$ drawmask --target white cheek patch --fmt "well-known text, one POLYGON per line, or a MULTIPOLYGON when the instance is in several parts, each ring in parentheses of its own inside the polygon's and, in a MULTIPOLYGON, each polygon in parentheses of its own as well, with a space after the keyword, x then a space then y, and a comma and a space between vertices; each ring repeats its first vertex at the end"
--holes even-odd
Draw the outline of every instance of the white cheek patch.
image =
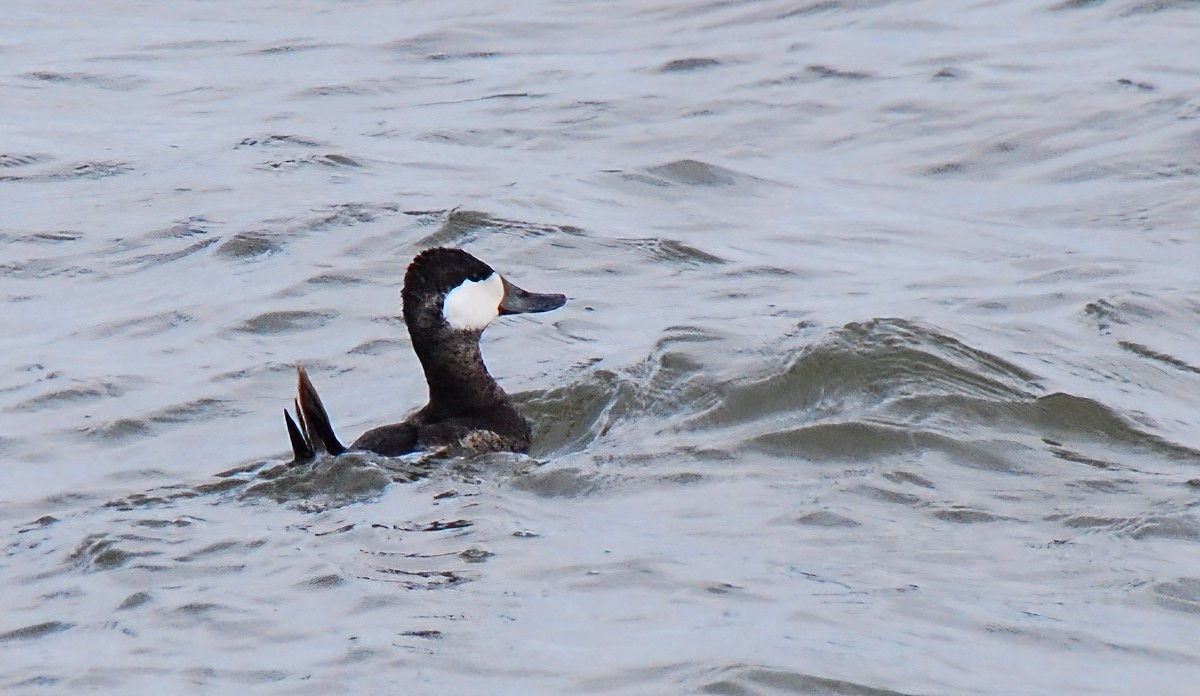
POLYGON ((446 295, 443 304, 443 316, 449 326, 457 330, 481 330, 498 316, 500 304, 504 296, 504 286, 499 274, 493 272, 488 278, 481 281, 465 281, 446 295))

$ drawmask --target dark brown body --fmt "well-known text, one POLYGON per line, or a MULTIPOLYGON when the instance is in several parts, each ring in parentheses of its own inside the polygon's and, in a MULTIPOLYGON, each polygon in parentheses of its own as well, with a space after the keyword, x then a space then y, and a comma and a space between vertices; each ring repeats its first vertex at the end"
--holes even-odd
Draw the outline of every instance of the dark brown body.
MULTIPOLYGON (((408 268, 402 293, 404 316, 415 351, 423 367, 429 389, 429 402, 405 421, 372 429, 353 442, 349 449, 370 451, 386 456, 397 456, 420 450, 453 447, 477 451, 527 451, 531 443, 531 427, 513 405, 510 398, 488 372, 478 345, 484 328, 454 328, 447 322, 442 309, 447 293, 465 283, 475 283, 491 277, 492 269, 467 253, 456 249, 431 249, 419 255, 408 268)), ((295 402, 299 424, 284 411, 296 463, 307 462, 321 452, 337 455, 347 450, 336 437, 326 411, 304 368, 298 368, 298 394, 295 402)), ((527 293, 503 280, 505 294, 492 315, 546 311, 562 306, 566 301, 564 296, 527 293)))

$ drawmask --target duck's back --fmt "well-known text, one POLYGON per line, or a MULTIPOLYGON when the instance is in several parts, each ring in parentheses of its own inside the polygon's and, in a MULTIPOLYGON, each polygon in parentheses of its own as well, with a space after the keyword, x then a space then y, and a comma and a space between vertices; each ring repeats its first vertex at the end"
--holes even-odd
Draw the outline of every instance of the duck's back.
POLYGON ((386 456, 397 456, 421 450, 451 447, 474 451, 500 451, 527 452, 531 442, 531 430, 527 421, 507 402, 490 412, 480 415, 457 415, 442 419, 432 419, 427 406, 405 422, 382 426, 366 432, 351 445, 351 449, 371 451, 386 456))

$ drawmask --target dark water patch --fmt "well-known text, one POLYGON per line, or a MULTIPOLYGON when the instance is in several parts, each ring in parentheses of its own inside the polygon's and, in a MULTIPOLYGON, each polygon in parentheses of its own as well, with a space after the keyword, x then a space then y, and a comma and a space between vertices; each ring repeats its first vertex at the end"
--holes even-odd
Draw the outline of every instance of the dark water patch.
POLYGON ((294 95, 294 99, 313 99, 344 96, 361 96, 394 94, 403 90, 405 86, 402 80, 394 80, 369 79, 351 83, 343 84, 322 85, 302 90, 294 95))
POLYGON ((753 450, 780 457, 816 461, 872 460, 884 455, 917 450, 917 434, 900 429, 865 423, 848 422, 844 423, 820 423, 755 436, 744 444, 753 450))
POLYGON ((1144 92, 1154 91, 1156 89, 1154 85, 1146 82, 1136 81, 1126 78, 1121 78, 1116 80, 1116 84, 1122 87, 1134 89, 1144 92))
POLYGON ((231 608, 222 604, 203 602, 193 602, 176 607, 173 611, 177 614, 196 617, 203 616, 219 611, 227 611, 231 608))
POLYGON ((1147 14, 1153 14, 1166 11, 1179 9, 1194 10, 1198 9, 1196 0, 1146 0, 1144 1, 1135 3, 1123 10, 1120 14, 1122 16, 1131 16, 1147 14))
POLYGON ((22 640, 33 640, 74 628, 74 624, 57 621, 49 621, 4 632, 0 632, 0 644, 9 643, 22 640))
POLYGON ((1013 518, 994 514, 979 510, 962 507, 954 507, 954 508, 936 511, 933 516, 940 520, 961 524, 970 524, 1012 520, 1013 518))
POLYGON ((826 510, 822 510, 809 513, 801 516, 794 521, 799 524, 807 526, 835 528, 849 528, 861 526, 860 523, 850 518, 826 510))
POLYGON ((1113 305, 1104 299, 1099 299, 1084 306, 1083 314, 1093 320, 1101 333, 1108 333, 1112 323, 1121 324, 1125 324, 1126 322, 1113 305))
POLYGON ((452 29, 427 32, 386 43, 383 47, 385 50, 405 54, 413 54, 424 57, 430 54, 440 54, 444 46, 469 45, 478 42, 478 35, 459 29, 452 29))
MULTIPOLYGON (((711 376, 709 367, 685 347, 660 351, 631 371, 631 376, 638 380, 638 395, 631 411, 619 411, 616 415, 623 417, 644 418, 650 415, 669 417, 684 413, 694 413, 711 407, 722 398, 721 385, 711 376)), ((678 346, 677 341, 667 345, 678 346)))
POLYGON ((47 527, 59 522, 60 520, 50 515, 45 515, 38 518, 32 522, 18 528, 18 534, 22 534, 47 527))
POLYGON ((363 578, 371 580, 380 580, 397 584, 409 590, 426 589, 444 589, 454 587, 469 581, 467 577, 454 571, 432 570, 424 570, 416 571, 398 568, 377 567, 372 569, 376 576, 363 578))
POLYGON ((1127 341, 1119 341, 1118 344, 1121 348, 1141 357, 1156 361, 1182 371, 1196 374, 1200 374, 1200 367, 1190 364, 1183 360, 1162 352, 1156 351, 1148 347, 1138 343, 1127 341))
POLYGON ((860 71, 842 70, 829 67, 824 65, 815 64, 807 66, 806 72, 815 78, 823 80, 835 80, 858 81, 867 80, 873 76, 869 73, 860 71))
POLYGON ((1048 521, 1058 522, 1067 528, 1087 530, 1093 532, 1100 531, 1116 534, 1138 540, 1153 540, 1162 539, 1200 542, 1200 523, 1195 516, 1187 514, 1164 515, 1160 514, 1134 517, 1121 517, 1087 514, 1055 514, 1044 517, 1048 521))
POLYGON ((1193 614, 1200 614, 1200 578, 1183 577, 1173 581, 1156 583, 1152 589, 1153 595, 1156 603, 1167 609, 1193 614))
POLYGON ((1125 526, 1130 522, 1130 518, 1102 516, 1085 514, 1080 515, 1074 514, 1054 514, 1044 517, 1048 521, 1056 521, 1069 528, 1090 530, 1095 529, 1107 530, 1116 529, 1125 526))
POLYGON ((1104 4, 1107 0, 1066 0, 1052 7, 1050 11, 1059 11, 1079 9, 1094 7, 1104 4))
POLYGON ((353 158, 349 156, 335 153, 331 153, 322 156, 318 156, 314 161, 327 166, 350 167, 362 167, 363 165, 353 158))
POLYGON ((1138 540, 1153 539, 1175 539, 1196 542, 1200 542, 1200 521, 1189 514, 1179 516, 1153 516, 1138 520, 1125 532, 1131 537, 1138 540))
POLYGON ((180 404, 167 407, 153 413, 147 420, 159 424, 181 424, 196 421, 207 421, 220 418, 230 418, 245 415, 245 411, 235 406, 230 400, 211 398, 200 398, 180 404))
POLYGON ((363 284, 367 282, 361 278, 341 273, 325 273, 305 280, 305 284, 316 285, 326 285, 336 287, 344 287, 363 284))
POLYGON ((82 232, 66 231, 38 233, 17 238, 13 241, 23 242, 44 243, 50 243, 55 244, 60 243, 77 241, 83 237, 82 232))
POLYGON ((219 481, 199 484, 191 486, 179 485, 166 487, 143 493, 136 493, 123 498, 111 500, 105 503, 104 507, 127 511, 154 507, 175 503, 179 501, 224 493, 241 488, 245 482, 237 479, 227 479, 219 481))
POLYGON ((957 465, 983 470, 1010 473, 1025 473, 1025 467, 1006 450, 1005 443, 987 442, 976 443, 925 431, 864 422, 840 422, 815 424, 758 435, 743 442, 745 447, 771 456, 813 463, 843 463, 847 461, 876 461, 897 456, 909 458, 929 452, 940 453, 957 465))
POLYGON ((931 166, 924 171, 924 175, 932 177, 947 177, 953 175, 965 174, 969 170, 970 165, 964 162, 958 161, 952 161, 931 166))
MULTIPOLYGON (((217 374, 210 380, 214 382, 222 382, 236 380, 241 380, 265 374, 275 374, 286 373, 295 376, 296 363, 269 362, 268 363, 217 374)), ((327 372, 338 368, 338 364, 317 360, 306 360, 304 364, 311 372, 327 372)))
POLYGON ((1164 319, 1167 315, 1162 309, 1149 302, 1147 298, 1136 299, 1115 299, 1111 301, 1101 298, 1086 304, 1082 311, 1083 315, 1096 324, 1101 333, 1108 333, 1112 325, 1130 325, 1142 322, 1150 322, 1164 319))
POLYGON ((309 464, 292 467, 278 467, 262 472, 258 478, 248 480, 242 498, 266 497, 281 503, 292 502, 311 509, 332 507, 377 497, 394 481, 413 481, 428 475, 429 467, 417 463, 352 452, 338 457, 326 457, 309 464), (381 466, 385 459, 388 469, 381 466))
POLYGON ((1029 406, 1032 421, 1051 436, 1083 436, 1127 445, 1178 461, 1200 462, 1200 451, 1170 442, 1161 437, 1135 428, 1111 409, 1091 399, 1060 393, 1054 393, 1039 398, 1029 406))
POLYGON ((1050 445, 1047 450, 1055 457, 1067 461, 1083 464, 1100 469, 1115 469, 1120 466, 1115 462, 1088 456, 1074 450, 1062 446, 1054 445, 1050 445))
POLYGON ((712 58, 686 58, 671 60, 659 67, 658 72, 663 73, 693 72, 722 65, 719 60, 712 58))
POLYGON ((894 400, 925 395, 939 396, 956 395, 970 398, 1008 402, 1032 399, 1034 375, 998 357, 973 348, 926 327, 896 319, 878 319, 867 322, 849 324, 797 355, 780 374, 722 385, 725 397, 712 409, 693 420, 693 427, 721 427, 793 413, 811 419, 857 412, 894 400))
POLYGON ((116 608, 117 611, 124 611, 134 609, 154 601, 152 595, 146 592, 135 592, 122 601, 116 608))
POLYGON ((450 530, 455 530, 466 529, 475 525, 472 521, 464 519, 457 519, 453 520, 435 520, 431 522, 420 524, 420 523, 402 526, 397 526, 393 528, 411 532, 440 532, 450 530))
POLYGON ((192 491, 195 496, 213 495, 236 490, 242 486, 243 482, 236 479, 229 479, 195 485, 192 491))
POLYGON ((120 266, 127 266, 150 267, 161 265, 188 257, 209 247, 218 242, 217 238, 200 240, 193 243, 180 250, 169 252, 145 254, 122 260, 113 265, 120 266))
POLYGON ((114 442, 118 442, 132 438, 149 436, 152 431, 151 426, 144 420, 128 418, 122 418, 105 425, 87 429, 83 432, 89 436, 114 442))
POLYGON ((420 217, 436 216, 439 226, 437 230, 418 241, 415 246, 420 249, 439 246, 462 246, 488 233, 505 233, 524 238, 535 238, 550 235, 562 235, 578 236, 582 234, 581 229, 571 226, 546 225, 495 217, 480 211, 454 209, 440 213, 424 211, 406 211, 405 214, 420 217))
POLYGON ((61 408, 88 402, 103 398, 112 398, 119 397, 124 393, 124 389, 113 383, 102 383, 94 386, 83 386, 60 390, 30 398, 12 408, 17 411, 36 411, 61 408))
POLYGON ((46 687, 56 685, 63 681, 61 677, 53 677, 44 675, 40 675, 20 681, 12 683, 12 688, 17 689, 28 687, 46 687))
MULTIPOLYGON (((546 97, 546 93, 518 92, 501 92, 479 96, 456 99, 432 101, 422 103, 421 106, 433 106, 459 104, 504 99, 538 99, 546 97)), ((486 135, 488 143, 494 142, 490 136, 495 134, 525 136, 519 139, 528 140, 547 131, 529 129, 501 128, 499 129, 475 129, 463 131, 438 131, 442 133, 456 133, 462 135, 486 135)), ((421 140, 427 139, 423 134, 417 138, 421 140)), ((499 147, 507 147, 503 144, 494 143, 499 147)), ((452 136, 446 139, 454 140, 452 136)), ((460 143, 465 140, 460 138, 460 143)))
POLYGON ((71 278, 94 274, 93 270, 86 267, 63 263, 54 259, 28 259, 24 260, 0 263, 0 277, 23 280, 33 280, 54 277, 71 278))
POLYGON ((243 138, 234 149, 245 147, 264 147, 295 146, 307 148, 325 147, 327 143, 301 136, 282 134, 270 134, 272 135, 243 138))
POLYGON ((618 240, 620 244, 630 247, 644 254, 653 260, 672 264, 695 265, 724 264, 725 260, 714 255, 683 243, 671 239, 652 238, 648 239, 628 239, 618 240))
MULTIPOLYGON (((814 445, 826 434, 835 437, 841 427, 902 449, 942 446, 929 438, 939 431, 957 437, 983 429, 1035 434, 1046 440, 1052 456, 1100 468, 1117 468, 1116 462, 1083 453, 1068 441, 1094 442, 1110 447, 1115 443, 1182 461, 1200 461, 1200 452, 1139 429, 1111 409, 1093 400, 1059 393, 1033 398, 1031 375, 989 356, 955 344, 913 345, 913 335, 878 340, 873 329, 864 335, 857 330, 848 334, 853 342, 825 341, 802 352, 784 372, 764 379, 731 382, 712 387, 723 396, 714 407, 690 420, 689 429, 704 429, 786 418, 810 423, 809 427, 764 435, 750 444, 754 448, 782 455, 787 450, 798 456, 828 456, 828 449, 814 445), (911 445, 903 448, 902 433, 887 430, 894 427, 913 430, 911 445), (849 417, 852 425, 823 430, 830 418, 841 422, 849 417)), ((852 447, 846 456, 856 456, 852 447)))
POLYGON ((634 183, 646 184, 652 186, 662 188, 666 188, 673 185, 668 181, 647 175, 638 173, 623 172, 619 170, 606 170, 610 173, 619 174, 622 180, 634 183))
POLYGON ((379 355, 392 353, 402 349, 409 342, 396 339, 377 339, 364 342, 347 351, 351 354, 366 355, 379 355))
POLYGON ((891 471, 883 474, 884 478, 894 483, 915 485, 927 489, 935 489, 936 487, 933 483, 924 477, 914 473, 905 471, 891 471))
POLYGON ((477 546, 473 546, 458 553, 458 557, 469 563, 487 563, 487 560, 497 555, 489 551, 487 551, 477 546))
POLYGON ((271 335, 291 333, 312 330, 325 326, 337 317, 338 313, 332 310, 323 312, 313 311, 289 310, 263 313, 248 320, 232 328, 233 332, 263 335, 271 335))
POLYGON ((26 79, 41 82, 55 84, 90 86, 119 91, 128 91, 145 84, 146 80, 132 76, 115 76, 81 72, 68 72, 46 71, 31 71, 21 76, 26 79))
POLYGON ((600 482, 595 474, 588 474, 574 468, 535 472, 514 478, 509 482, 512 488, 547 498, 569 498, 585 496, 600 490, 600 482))
POLYGON ((165 239, 186 239, 210 234, 215 224, 203 216, 192 216, 183 220, 179 220, 167 227, 156 231, 152 236, 165 239))
POLYGON ((183 563, 190 562, 215 556, 228 555, 232 553, 236 555, 244 555, 246 551, 261 547, 265 544, 265 540, 259 539, 248 541, 239 541, 231 540, 214 543, 190 553, 175 557, 173 560, 183 563))
POLYGON ((239 232, 221 244, 217 250, 217 255, 228 259, 245 260, 277 253, 283 249, 283 241, 274 233, 262 230, 239 232))
POLYGON ((260 168, 270 170, 288 170, 311 166, 321 166, 331 168, 360 168, 364 166, 359 161, 352 157, 336 153, 331 153, 322 155, 314 155, 270 161, 259 164, 260 168))
POLYGON ((794 277, 798 275, 796 271, 775 266, 770 266, 763 265, 757 266, 743 267, 729 271, 726 275, 731 278, 744 277, 769 277, 773 276, 781 278, 794 277))
POLYGON ((222 48, 238 46, 247 42, 242 39, 192 39, 157 43, 144 46, 144 50, 152 51, 156 50, 165 51, 204 51, 216 48, 222 48))
POLYGON ((647 169, 649 174, 674 183, 690 186, 728 186, 736 183, 738 175, 733 171, 701 161, 686 159, 671 162, 647 169))
POLYGON ((149 539, 133 535, 121 535, 110 537, 103 533, 89 535, 69 556, 69 561, 80 569, 88 571, 105 571, 123 566, 134 558, 161 555, 155 551, 144 551, 136 552, 123 549, 119 544, 143 542, 149 539))
POLYGON ((460 60, 473 60, 490 59, 506 55, 501 53, 493 51, 466 51, 468 52, 450 53, 439 52, 428 54, 425 60, 438 62, 460 60))
POLYGON ((268 56, 289 54, 337 47, 337 45, 325 43, 302 41, 277 44, 248 52, 243 55, 264 55, 268 56))
POLYGON ((816 0, 818 1, 805 3, 778 16, 777 19, 784 19, 802 16, 808 16, 832 12, 861 9, 886 4, 891 0, 816 0))
MULTIPOLYGON (((657 481, 675 485, 692 485, 706 480, 707 476, 694 472, 684 471, 678 472, 670 473, 656 477, 657 481)), ((726 453, 723 458, 711 458, 710 461, 732 461, 733 457, 726 453)), ((705 456, 714 451, 712 450, 704 450, 700 456, 705 456)), ((694 452, 688 451, 687 454, 691 454, 694 452)))
POLYGON ((1129 480, 1097 480, 1089 479, 1070 482, 1066 485, 1088 491, 1113 494, 1126 494, 1131 493, 1137 490, 1137 486, 1136 482, 1129 480))
POLYGON ((339 575, 335 574, 327 574, 312 578, 299 583, 299 586, 306 588, 319 589, 329 589, 345 585, 347 583, 346 579, 339 575))
POLYGON ((191 526, 194 520, 181 518, 174 519, 142 519, 133 521, 132 525, 138 527, 146 527, 154 529, 171 528, 182 528, 191 526))
POLYGON ((129 165, 119 162, 84 162, 53 171, 34 174, 0 176, 0 181, 55 182, 78 180, 82 179, 89 180, 101 179, 134 171, 129 165))
POLYGON ((125 320, 98 325, 89 330, 86 335, 90 338, 108 338, 120 335, 132 338, 143 338, 150 337, 192 322, 194 318, 189 315, 176 311, 170 311, 130 320, 125 320))
POLYGON ((210 398, 202 398, 160 409, 143 418, 122 418, 102 425, 86 428, 80 431, 86 436, 115 442, 119 442, 132 438, 146 437, 154 434, 154 425, 179 425, 194 422, 237 417, 245 414, 245 411, 232 405, 232 401, 210 398))
POLYGON ((923 507, 927 502, 919 496, 870 485, 864 485, 855 486, 854 492, 867 498, 875 501, 909 507, 923 507))
POLYGON ((812 696, 907 696, 900 692, 872 687, 852 682, 830 679, 792 671, 755 666, 738 666, 725 669, 721 677, 703 684, 697 692, 722 696, 766 696, 770 694, 790 694, 812 696))
POLYGON ((27 154, 5 153, 0 152, 0 168, 13 168, 33 165, 49 161, 54 158, 50 156, 41 154, 27 154))
POLYGON ((316 217, 297 223, 291 230, 295 233, 312 232, 321 231, 375 221, 381 218, 399 213, 398 205, 390 204, 346 203, 331 206, 324 210, 319 211, 316 217))

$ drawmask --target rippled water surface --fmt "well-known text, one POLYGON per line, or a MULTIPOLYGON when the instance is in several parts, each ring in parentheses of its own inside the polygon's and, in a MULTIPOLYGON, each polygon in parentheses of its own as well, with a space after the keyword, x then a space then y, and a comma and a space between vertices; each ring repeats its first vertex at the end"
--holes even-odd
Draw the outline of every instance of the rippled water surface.
POLYGON ((0 28, 0 652, 0 692, 226 693, 1193 694, 1200 679, 1200 121, 1200 5, 1188 0, 487 3, 475 2, 14 2, 0 28), (403 416, 426 396, 396 302, 404 267, 420 248, 461 245, 530 290, 568 294, 562 311, 498 320, 483 340, 490 368, 536 426, 531 456, 385 460, 354 455, 290 470, 281 411, 291 401, 296 363, 307 365, 344 439, 403 416))

